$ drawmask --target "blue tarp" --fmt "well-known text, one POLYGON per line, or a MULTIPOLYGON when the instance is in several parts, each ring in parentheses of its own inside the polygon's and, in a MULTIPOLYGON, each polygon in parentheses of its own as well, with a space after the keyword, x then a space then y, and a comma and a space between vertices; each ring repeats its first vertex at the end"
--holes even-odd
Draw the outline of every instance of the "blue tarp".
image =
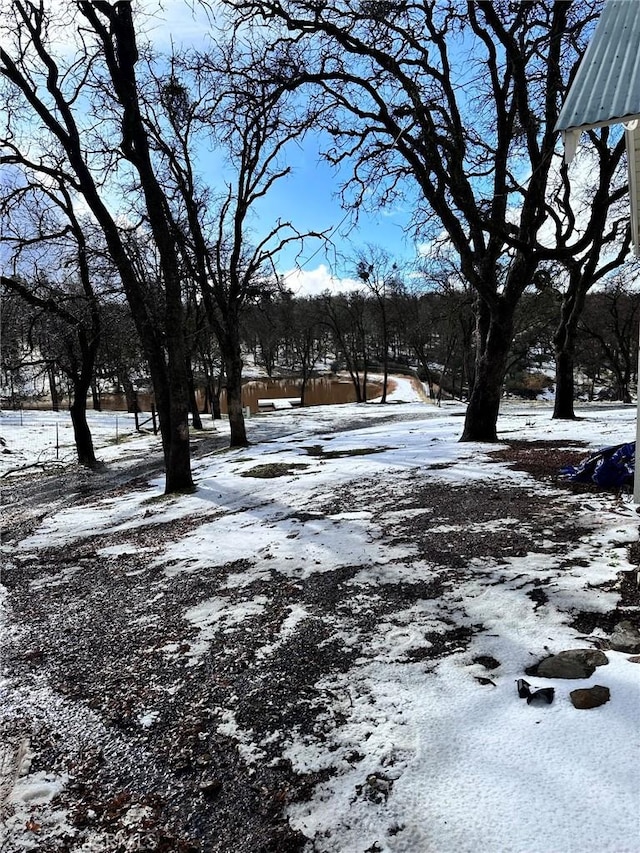
POLYGON ((634 479, 635 449, 635 441, 605 448, 587 458, 576 467, 568 466, 561 469, 560 475, 573 482, 587 483, 594 484, 603 488, 621 488, 627 486, 632 487, 634 479))

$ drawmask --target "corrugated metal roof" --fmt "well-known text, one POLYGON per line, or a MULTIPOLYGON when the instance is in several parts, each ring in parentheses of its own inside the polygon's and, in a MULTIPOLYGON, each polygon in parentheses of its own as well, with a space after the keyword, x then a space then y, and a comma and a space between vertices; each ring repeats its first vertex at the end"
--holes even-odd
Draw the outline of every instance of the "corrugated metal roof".
POLYGON ((586 51, 560 114, 555 130, 564 131, 607 124, 640 116, 640 0, 606 0, 601 16, 591 41, 586 51))

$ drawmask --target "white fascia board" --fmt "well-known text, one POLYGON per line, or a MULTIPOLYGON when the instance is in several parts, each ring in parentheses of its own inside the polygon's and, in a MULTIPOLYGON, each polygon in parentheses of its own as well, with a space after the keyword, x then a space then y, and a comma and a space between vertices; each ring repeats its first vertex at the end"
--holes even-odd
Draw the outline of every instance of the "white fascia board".
POLYGON ((635 114, 622 117, 618 119, 604 121, 572 127, 566 129, 561 131, 564 153, 564 159, 567 165, 571 163, 577 150, 582 133, 591 129, 595 129, 619 124, 627 125, 637 121, 640 122, 640 114, 635 114))

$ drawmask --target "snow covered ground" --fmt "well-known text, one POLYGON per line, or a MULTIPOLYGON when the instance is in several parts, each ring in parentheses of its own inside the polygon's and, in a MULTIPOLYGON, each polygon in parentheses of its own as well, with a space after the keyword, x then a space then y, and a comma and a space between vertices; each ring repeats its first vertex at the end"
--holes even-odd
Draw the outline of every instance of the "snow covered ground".
MULTIPOLYGON (((517 696, 516 681, 528 667, 551 653, 594 644, 570 625, 575 611, 611 612, 619 596, 612 586, 619 572, 632 569, 626 547, 638 539, 638 515, 630 496, 565 494, 562 505, 589 530, 579 541, 566 541, 563 554, 549 545, 553 531, 541 528, 538 548, 519 554, 472 556, 460 570, 443 571, 410 538, 382 534, 428 518, 430 506, 406 506, 404 500, 422 477, 453 489, 494 480, 497 489, 532 489, 551 500, 557 489, 488 456, 495 446, 458 443, 464 408, 455 402, 438 408, 423 402, 407 380, 398 380, 389 405, 323 407, 257 416, 247 421, 250 448, 212 454, 193 463, 198 490, 190 496, 161 499, 162 479, 120 495, 52 510, 25 540, 3 545, 3 559, 8 566, 44 548, 62 548, 91 536, 105 562, 137 549, 131 537, 139 528, 202 517, 171 542, 149 549, 148 569, 160 572, 164 588, 242 559, 244 568, 229 572, 219 592, 183 610, 188 667, 198 667, 221 638, 259 621, 270 606, 269 580, 275 571, 294 587, 322 573, 351 572, 349 612, 322 613, 323 628, 356 653, 348 669, 323 674, 314 686, 329 710, 321 733, 278 729, 259 735, 237 721, 232 706, 217 708, 219 731, 236 739, 247 766, 266 760, 268 744, 278 740, 280 753, 298 774, 327 772, 308 799, 288 804, 290 824, 309 840, 306 850, 321 853, 584 853, 638 853, 640 849, 640 667, 622 652, 607 651, 608 664, 585 680, 527 678, 536 687, 555 687, 552 705, 530 705, 517 696), (446 594, 386 609, 371 632, 363 632, 357 618, 393 584, 442 583, 446 594), (611 689, 611 701, 593 710, 575 710, 568 697, 572 690, 599 684, 611 689), (428 647, 454 628, 467 631, 466 639, 431 661, 428 647), (327 511, 333 495, 359 493, 365 498, 327 511), (281 466, 282 477, 265 477, 264 465, 281 466), (543 583, 547 601, 530 596, 543 583), (378 502, 382 483, 387 497, 378 502)), ((505 402, 498 425, 500 440, 552 440, 596 448, 635 438, 635 407, 592 406, 579 409, 577 422, 553 422, 549 404, 505 402)), ((70 830, 55 798, 69 781, 63 774, 31 773, 27 741, 18 759, 5 756, 6 851, 40 849, 36 825, 51 833, 70 830)), ((20 465, 73 461, 71 434, 64 415, 3 412, 0 423, 5 452, 0 457, 0 473, 13 480, 20 465)), ((158 437, 135 435, 128 415, 105 413, 90 417, 99 457, 112 466, 124 455, 158 450, 158 437)), ((319 618, 309 601, 288 606, 273 637, 256 652, 256 661, 267 660, 306 624, 319 618)), ((480 522, 486 532, 511 531, 521 523, 510 517, 508 496, 501 516, 480 522)), ((431 547, 437 550, 453 534, 444 523, 429 528, 431 547)), ((6 706, 15 707, 15 677, 0 682, 6 706)), ((147 706, 139 714, 140 727, 152 730, 159 712, 147 706)), ((4 632, 13 632, 9 595, 5 595, 4 632)), ((44 596, 52 581, 46 575, 30 583, 44 596)), ((179 643, 167 643, 165 655, 177 655, 179 643)), ((85 841, 84 851, 108 849, 85 841)))

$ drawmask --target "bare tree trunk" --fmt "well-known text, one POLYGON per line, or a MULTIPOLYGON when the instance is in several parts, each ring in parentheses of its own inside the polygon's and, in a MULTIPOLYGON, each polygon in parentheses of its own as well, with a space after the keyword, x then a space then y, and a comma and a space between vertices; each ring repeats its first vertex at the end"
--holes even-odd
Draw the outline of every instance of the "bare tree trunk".
POLYGON ((202 430, 203 427, 197 403, 196 392, 192 366, 190 357, 188 358, 186 363, 188 376, 189 390, 190 406, 192 418, 193 429, 202 430))
POLYGON ((569 281, 561 305, 559 322, 553 337, 556 366, 555 376, 556 381, 553 419, 575 419, 574 404, 575 391, 574 364, 575 345, 578 323, 584 308, 588 287, 592 282, 585 283, 578 266, 574 265, 569 271, 569 281))
POLYGON ((214 420, 221 420, 222 416, 221 407, 221 402, 222 376, 220 376, 217 382, 211 386, 211 413, 214 420))
POLYGON ((507 304, 490 311, 485 302, 479 300, 477 334, 478 338, 475 376, 475 380, 468 404, 461 441, 490 442, 497 442, 497 423, 508 354, 512 339, 513 329, 513 312, 507 304))
POLYGON ((249 445, 247 437, 242 402, 242 359, 239 344, 232 348, 231 352, 225 354, 227 401, 227 406, 230 428, 230 447, 244 447, 249 445))
POLYGON ((138 411, 137 393, 134 389, 133 385, 127 374, 125 372, 117 378, 124 391, 126 405, 128 414, 138 411))
POLYGON ((568 342, 564 347, 557 347, 555 351, 555 360, 556 364, 555 375, 555 394, 553 419, 575 419, 574 403, 575 393, 574 362, 573 347, 568 346, 568 342))
POLYGON ((74 383, 73 392, 73 399, 70 406, 70 411, 78 460, 79 464, 94 470, 98 465, 95 455, 91 432, 87 422, 86 395, 89 388, 83 388, 78 384, 74 383))
POLYGON ((102 410, 100 393, 96 382, 92 380, 91 387, 92 399, 93 411, 100 411, 102 410))
POLYGON ((47 363, 47 375, 49 383, 52 411, 58 412, 60 407, 60 400, 56 381, 55 368, 52 363, 47 363))
MULTIPOLYGON (((189 411, 189 386, 185 363, 184 348, 177 343, 176 350, 173 355, 169 346, 168 382, 169 392, 168 396, 169 426, 165 490, 167 494, 193 492, 194 486, 191 471, 188 415, 189 411)), ((163 444, 165 439, 163 434, 163 444)))
POLYGON ((388 383, 388 365, 389 361, 388 354, 389 347, 388 334, 388 324, 384 302, 384 296, 380 303, 383 326, 383 388, 380 403, 385 404, 387 399, 388 383))

